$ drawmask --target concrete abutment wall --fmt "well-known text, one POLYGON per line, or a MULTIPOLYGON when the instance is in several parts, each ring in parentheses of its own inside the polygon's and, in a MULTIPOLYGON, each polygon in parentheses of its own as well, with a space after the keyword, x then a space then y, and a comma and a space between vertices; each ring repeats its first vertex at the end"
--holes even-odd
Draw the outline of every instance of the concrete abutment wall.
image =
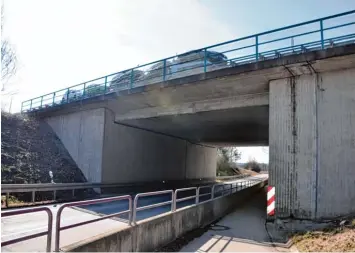
POLYGON ((47 121, 61 140, 89 182, 116 183, 123 183, 164 180, 176 180, 216 178, 216 148, 192 143, 185 140, 114 123, 115 116, 110 110, 103 108, 97 109, 89 110, 46 118, 47 121))
POLYGON ((306 75, 271 81, 270 86, 269 146, 270 162, 270 185, 276 186, 276 217, 290 217, 312 219, 333 218, 337 216, 346 215, 355 211, 355 73, 354 69, 343 70, 310 75, 306 75))

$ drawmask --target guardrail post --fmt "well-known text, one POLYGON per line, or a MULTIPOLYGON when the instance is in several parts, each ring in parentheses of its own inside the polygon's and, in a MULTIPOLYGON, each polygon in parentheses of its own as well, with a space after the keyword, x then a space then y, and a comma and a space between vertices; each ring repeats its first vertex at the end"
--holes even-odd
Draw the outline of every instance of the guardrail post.
POLYGON ((30 111, 32 108, 32 98, 30 101, 30 111))
POLYGON ((69 95, 70 89, 68 87, 67 92, 67 103, 69 103, 69 95))
POLYGON ((35 191, 32 191, 32 202, 35 203, 35 191))
POLYGON ((260 60, 259 59, 259 55, 258 42, 258 36, 255 36, 255 47, 256 57, 256 61, 260 60))
POLYGON ((167 80, 166 79, 166 59, 164 59, 163 62, 163 81, 167 80))
POLYGON ((54 91, 53 95, 52 106, 54 106, 55 102, 56 91, 55 93, 54 91))
POLYGON ((86 92, 86 83, 84 83, 83 92, 83 98, 85 96, 86 92))
POLYGON ((104 91, 106 94, 107 90, 107 76, 105 76, 105 89, 104 91))
POLYGON ((56 190, 54 190, 53 193, 53 199, 55 202, 56 198, 56 190))
POLYGON ((43 96, 41 96, 41 102, 40 106, 42 109, 43 100, 43 96))
POLYGON ((320 20, 320 26, 321 40, 321 48, 324 49, 324 35, 323 24, 323 20, 320 20))
POLYGON ((130 89, 134 88, 133 87, 134 75, 134 71, 132 68, 130 76, 130 89))
POLYGON ((206 73, 207 69, 207 49, 204 49, 204 73, 206 73))

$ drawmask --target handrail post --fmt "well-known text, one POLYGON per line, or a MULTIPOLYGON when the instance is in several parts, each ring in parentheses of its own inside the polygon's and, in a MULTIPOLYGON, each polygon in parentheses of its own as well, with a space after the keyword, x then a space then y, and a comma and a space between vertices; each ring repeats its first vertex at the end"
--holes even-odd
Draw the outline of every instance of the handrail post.
POLYGON ((176 202, 177 198, 177 194, 178 190, 177 188, 173 193, 172 200, 172 211, 176 211, 176 207, 177 201, 176 202))
POLYGON ((321 48, 324 49, 324 35, 323 24, 323 20, 320 20, 320 26, 321 40, 321 48))
POLYGON ((59 208, 59 209, 56 216, 55 239, 55 243, 54 252, 59 252, 60 238, 60 232, 61 214, 65 206, 66 205, 64 205, 59 208))
POLYGON ((256 57, 256 61, 260 60, 259 59, 259 54, 258 41, 258 37, 256 34, 255 39, 255 47, 256 57))
POLYGON ((133 87, 134 72, 133 68, 131 71, 130 78, 130 89, 134 88, 133 87))
POLYGON ((164 59, 163 62, 163 81, 167 80, 166 79, 166 59, 164 59))
POLYGON ((207 69, 207 50, 205 47, 204 52, 204 73, 206 73, 207 69))
POLYGON ((52 235, 52 229, 53 219, 53 215, 52 213, 49 209, 46 211, 48 215, 48 227, 47 231, 48 229, 47 240, 47 245, 46 250, 47 252, 51 252, 52 235))
POLYGON ((195 204, 197 205, 199 202, 199 189, 201 187, 196 188, 196 193, 195 204))
POLYGON ((137 209, 137 205, 139 194, 137 194, 134 199, 133 203, 132 216, 132 223, 134 224, 136 221, 136 214, 137 210, 135 209, 137 209))
POLYGON ((129 218, 128 216, 129 221, 129 225, 131 225, 132 219, 132 198, 129 198, 129 218))
POLYGON ((174 193, 174 191, 172 191, 171 194, 172 199, 171 208, 171 212, 177 211, 176 210, 176 197, 174 193))

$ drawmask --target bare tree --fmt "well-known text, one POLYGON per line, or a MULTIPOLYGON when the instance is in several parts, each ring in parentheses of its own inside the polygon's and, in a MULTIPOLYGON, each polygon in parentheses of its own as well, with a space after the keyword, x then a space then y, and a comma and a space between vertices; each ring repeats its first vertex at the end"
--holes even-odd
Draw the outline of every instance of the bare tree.
MULTIPOLYGON (((16 66, 17 60, 16 55, 13 49, 8 41, 2 35, 1 44, 1 73, 2 89, 0 90, 4 91, 5 87, 5 84, 11 76, 13 76, 16 72, 16 66)), ((1 29, 3 33, 4 15, 4 6, 2 2, 1 11, 1 29)))

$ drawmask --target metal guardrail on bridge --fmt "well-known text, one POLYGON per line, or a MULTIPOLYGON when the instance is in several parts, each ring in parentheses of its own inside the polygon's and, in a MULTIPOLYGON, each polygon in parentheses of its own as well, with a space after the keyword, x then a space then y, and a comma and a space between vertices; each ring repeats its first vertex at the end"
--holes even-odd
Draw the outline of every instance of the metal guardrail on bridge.
POLYGON ((303 53, 307 51, 317 50, 351 43, 355 43, 355 10, 280 28, 213 45, 175 56, 170 57, 92 80, 29 100, 23 102, 21 108, 21 112, 27 112, 34 111, 82 100, 97 96, 148 85, 195 74, 204 73, 211 71, 264 60, 277 58, 288 55, 303 53))

